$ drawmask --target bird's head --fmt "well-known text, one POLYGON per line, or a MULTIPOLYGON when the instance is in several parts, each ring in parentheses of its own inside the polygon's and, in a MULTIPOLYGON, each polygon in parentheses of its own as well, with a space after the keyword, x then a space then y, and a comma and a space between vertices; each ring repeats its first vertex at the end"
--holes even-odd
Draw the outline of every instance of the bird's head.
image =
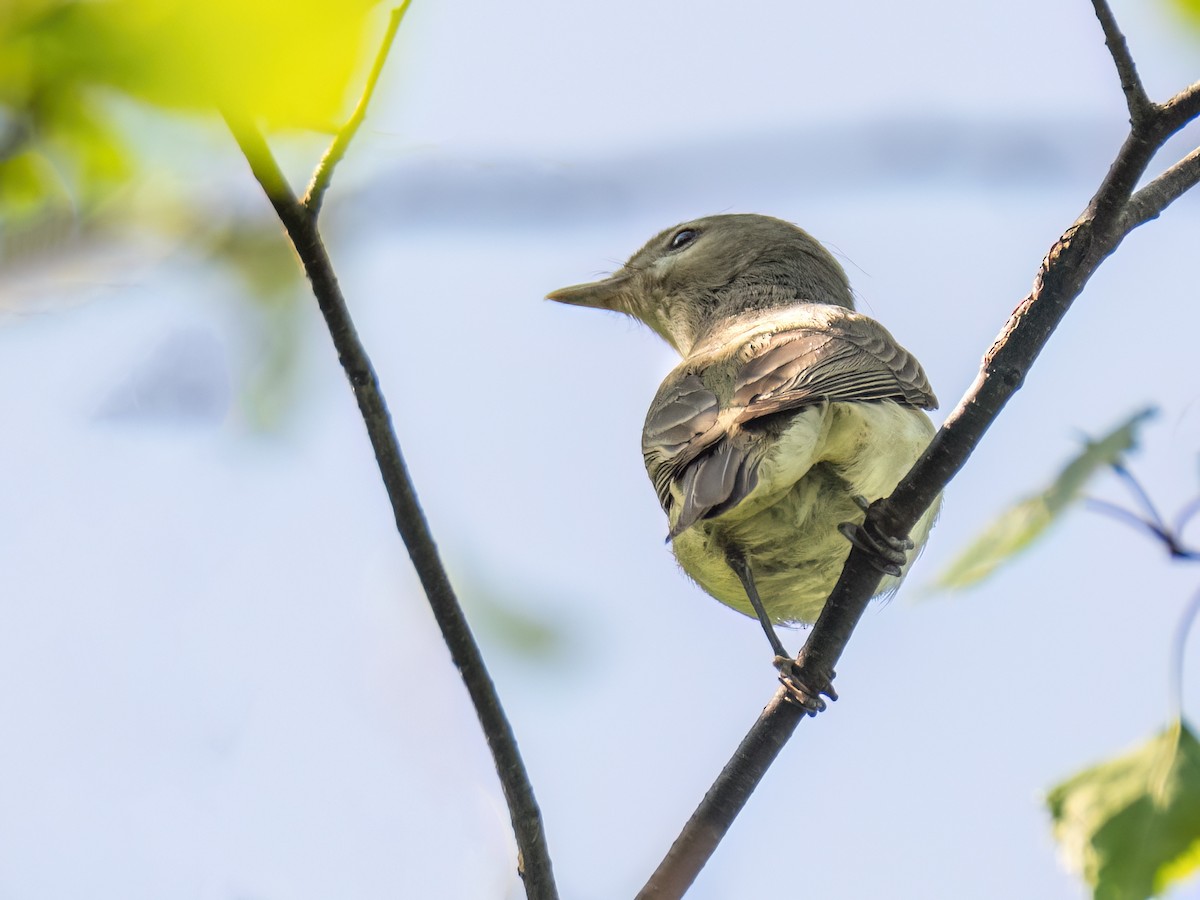
POLYGON ((623 312, 644 322, 684 355, 706 334, 730 317, 748 311, 805 302, 832 304, 853 309, 853 299, 845 272, 833 256, 805 231, 780 219, 754 214, 726 214, 697 219, 660 232, 635 253, 622 268, 604 280, 557 289, 546 298, 564 303, 623 312))

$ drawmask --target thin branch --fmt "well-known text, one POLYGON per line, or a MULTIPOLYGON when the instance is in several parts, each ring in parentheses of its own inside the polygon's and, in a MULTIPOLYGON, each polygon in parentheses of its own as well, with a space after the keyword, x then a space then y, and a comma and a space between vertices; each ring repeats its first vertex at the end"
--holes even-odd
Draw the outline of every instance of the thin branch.
POLYGON ((1185 505, 1178 515, 1173 529, 1182 541, 1183 534, 1191 520, 1200 510, 1200 497, 1197 497, 1185 505))
POLYGON ((1121 479, 1145 512, 1149 517, 1149 522, 1155 526, 1159 534, 1165 533, 1167 529, 1164 521, 1147 492, 1140 482, 1125 465, 1118 461, 1110 464, 1110 468, 1121 479))
POLYGON ((1091 497, 1085 497, 1084 502, 1089 509, 1148 533, 1157 540, 1165 543, 1169 542, 1169 535, 1165 528, 1152 522, 1121 506, 1102 499, 1091 497))
MULTIPOLYGON (((1178 517, 1179 525, 1174 532, 1162 524, 1148 495, 1132 475, 1122 467, 1114 466, 1134 489, 1139 501, 1153 516, 1157 523, 1147 520, 1124 508, 1098 500, 1089 500, 1089 505, 1140 530, 1147 531, 1166 548, 1173 559, 1191 562, 1200 561, 1200 549, 1189 548, 1183 543, 1182 527, 1197 509, 1199 500, 1192 500, 1178 517)), ((1174 718, 1181 718, 1183 711, 1183 675, 1187 641, 1192 627, 1200 614, 1200 590, 1192 596, 1177 624, 1170 656, 1168 679, 1168 688, 1174 718)))
POLYGON ((1131 196, 1121 217, 1120 227, 1127 231, 1158 217, 1167 206, 1200 182, 1200 146, 1131 196))
POLYGON ((443 565, 420 506, 373 367, 353 323, 313 215, 297 200, 260 132, 253 124, 226 114, 226 120, 253 173, 275 209, 303 265, 365 423, 397 524, 453 662, 464 682, 491 751, 510 814, 519 853, 518 866, 529 898, 556 900, 557 893, 538 806, 512 730, 443 565))
POLYGON ((1190 600, 1178 622, 1172 647, 1169 674, 1169 689, 1175 718, 1182 718, 1183 710, 1183 680, 1187 641, 1192 628, 1200 614, 1200 591, 1197 591, 1190 600))
POLYGON ((1184 527, 1200 506, 1200 498, 1194 499, 1184 507, 1177 519, 1177 525, 1173 528, 1166 525, 1145 489, 1131 472, 1121 463, 1110 465, 1123 479, 1149 518, 1144 518, 1129 510, 1102 500, 1088 499, 1088 504, 1098 511, 1118 519, 1138 529, 1149 532, 1167 551, 1172 558, 1188 561, 1200 560, 1200 550, 1187 547, 1182 532, 1184 527))
MULTIPOLYGON (((886 535, 906 535, 971 456, 983 436, 1024 381, 1038 355, 1098 267, 1143 220, 1126 216, 1131 194, 1152 158, 1168 138, 1200 113, 1200 86, 1198 82, 1131 124, 1131 132, 1087 208, 1051 248, 1038 270, 1031 293, 1019 304, 984 357, 979 375, 934 437, 928 448, 890 497, 872 505, 867 515, 867 525, 886 535)), ((673 846, 638 896, 639 900, 678 898, 688 889, 779 751, 803 717, 799 709, 782 701, 782 691, 778 691, 680 833, 673 846)), ((819 684, 831 677, 836 663, 882 578, 856 546, 796 661, 800 683, 819 684)), ((1164 208, 1180 194, 1160 191, 1151 194, 1164 208)), ((1116 31, 1101 19, 1107 36, 1116 31)), ((1121 70, 1120 52, 1113 54, 1121 70)))
POLYGON ((310 215, 317 216, 333 175, 333 170, 344 156, 351 141, 365 118, 367 110, 401 21, 411 4, 411 0, 406 0, 392 10, 387 27, 360 98, 351 116, 337 134, 316 168, 304 197, 301 202, 310 215))
MULTIPOLYGON (((731 757, 635 900, 677 900, 686 892, 717 847, 786 742, 807 715, 798 705, 788 701, 782 688, 777 691, 731 757)), ((866 554, 854 545, 838 583, 822 611, 799 656, 797 666, 803 684, 805 673, 815 671, 828 677, 882 577, 868 560, 866 554)))
POLYGON ((785 699, 784 692, 781 688, 768 704, 721 772, 701 803, 645 886, 637 895, 636 900, 672 900, 682 897, 713 853, 754 789, 806 714, 799 706, 785 699))
POLYGON ((1096 16, 1099 21, 1105 37, 1105 41, 1114 62, 1126 100, 1132 124, 1136 126, 1152 114, 1154 105, 1147 94, 1139 76, 1125 38, 1117 24, 1107 0, 1092 0, 1096 16))
MULTIPOLYGON (((1153 157, 1168 139, 1200 114, 1200 81, 1196 81, 1163 104, 1151 104, 1150 111, 1145 117, 1131 124, 1131 130, 1105 178, 1090 203, 1082 218, 1090 218, 1106 224, 1117 234, 1127 233, 1147 218, 1127 224, 1119 217, 1114 216, 1115 210, 1124 208, 1153 157)), ((1175 197, 1171 197, 1153 213, 1159 214, 1175 197)))
POLYGON ((1196 81, 1181 91, 1158 108, 1163 120, 1172 126, 1172 134, 1200 114, 1200 81, 1196 81))

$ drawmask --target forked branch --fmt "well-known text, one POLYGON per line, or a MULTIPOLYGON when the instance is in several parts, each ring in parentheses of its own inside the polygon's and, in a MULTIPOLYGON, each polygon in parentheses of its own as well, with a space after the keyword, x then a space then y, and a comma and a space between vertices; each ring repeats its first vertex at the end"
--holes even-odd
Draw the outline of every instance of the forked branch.
POLYGON ((557 893, 539 809, 511 727, 441 560, 415 492, 374 368, 358 335, 318 228, 318 214, 333 172, 362 121, 396 30, 409 4, 408 0, 391 14, 388 29, 358 105, 319 163, 305 198, 297 199, 258 128, 251 122, 226 114, 226 121, 260 185, 273 206, 302 263, 363 418, 400 532, 452 659, 465 684, 490 749, 509 810, 519 855, 517 865, 530 900, 556 900, 557 893))

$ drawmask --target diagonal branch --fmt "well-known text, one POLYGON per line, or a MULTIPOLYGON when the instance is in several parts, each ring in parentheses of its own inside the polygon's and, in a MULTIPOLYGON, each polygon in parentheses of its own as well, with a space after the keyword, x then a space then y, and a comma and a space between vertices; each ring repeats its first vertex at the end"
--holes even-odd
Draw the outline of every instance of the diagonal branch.
POLYGON ((1178 93, 1160 107, 1163 118, 1176 126, 1171 133, 1194 119, 1200 112, 1200 81, 1197 81, 1178 93))
POLYGON ((1149 495, 1138 479, 1128 467, 1118 460, 1110 463, 1109 467, 1121 480, 1148 517, 1147 521, 1160 536, 1167 531, 1167 527, 1149 495))
POLYGON ((1096 16, 1099 21, 1105 37, 1105 41, 1115 64, 1130 115, 1131 124, 1137 125, 1152 115, 1154 104, 1150 99, 1140 79, 1126 40, 1119 28, 1107 0, 1092 0, 1096 16))
MULTIPOLYGON (((1146 112, 1134 114, 1141 88, 1125 44, 1104 0, 1094 1, 1131 107, 1131 132, 1088 207, 1051 248, 1038 270, 1031 293, 1019 304, 984 357, 979 375, 935 436, 929 447, 890 497, 871 506, 867 525, 886 535, 906 535, 967 460, 1008 401, 1022 385, 1032 365, 1092 275, 1131 230, 1156 215, 1200 179, 1193 152, 1135 195, 1133 190, 1150 161, 1170 136, 1200 114, 1200 81, 1160 106, 1147 102, 1146 112)), ((737 749, 637 898, 642 900, 678 898, 688 889, 805 713, 786 701, 779 689, 737 749)), ((856 546, 851 550, 844 569, 797 659, 798 681, 809 684, 825 684, 882 578, 856 546)))
POLYGON ((253 123, 225 113, 226 122, 278 216, 304 268, 366 426, 396 522, 455 667, 459 670, 487 741, 508 806, 518 850, 518 869, 530 900, 557 900, 558 896, 539 809, 514 734, 453 589, 418 500, 375 371, 353 323, 317 225, 317 213, 335 167, 365 115, 366 108, 408 1, 392 12, 389 27, 356 110, 320 162, 304 201, 297 199, 263 137, 253 123))
POLYGON ((1118 226, 1128 231, 1155 218, 1176 199, 1200 182, 1200 147, 1198 147, 1133 195, 1127 203, 1118 226))
POLYGON ((276 211, 302 263, 361 412, 393 510, 396 524, 407 548, 452 659, 463 680, 492 753, 510 813, 520 856, 519 866, 529 899, 553 900, 557 897, 541 817, 513 732, 442 563, 411 481, 374 368, 356 331, 314 218, 294 196, 260 131, 252 124, 226 115, 227 123, 253 172, 276 211))
POLYGON ((344 156, 350 143, 365 117, 367 110, 400 24, 412 1, 405 0, 400 5, 392 10, 387 27, 360 98, 351 116, 338 132, 330 146, 320 160, 301 203, 311 216, 317 216, 333 175, 333 171, 344 156))
POLYGON ((1099 498, 1088 497, 1084 499, 1087 508, 1146 532, 1159 541, 1164 541, 1168 536, 1166 529, 1162 526, 1142 517, 1126 508, 1099 498))

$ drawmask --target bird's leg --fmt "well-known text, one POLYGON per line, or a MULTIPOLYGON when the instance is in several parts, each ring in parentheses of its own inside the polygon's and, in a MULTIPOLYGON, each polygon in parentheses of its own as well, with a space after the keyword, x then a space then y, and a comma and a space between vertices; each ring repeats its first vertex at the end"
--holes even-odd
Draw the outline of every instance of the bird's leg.
MULTIPOLYGON (((902 568, 907 562, 907 552, 914 548, 914 543, 908 538, 897 538, 882 533, 867 520, 861 525, 849 522, 838 524, 838 530, 857 548, 867 553, 871 565, 884 574, 899 578, 902 573, 902 568)), ((870 503, 862 496, 854 495, 853 500, 866 514, 870 508, 870 503)))
POLYGON ((837 695, 828 679, 820 679, 824 682, 815 690, 807 686, 800 678, 801 673, 792 657, 788 654, 776 632, 759 596, 748 561, 738 549, 727 545, 725 552, 727 562, 740 581, 774 652, 773 663, 779 673, 779 679, 786 689, 786 698, 803 709, 809 715, 815 715, 825 709, 826 705, 819 695, 824 694, 836 701, 837 695))
POLYGON ((744 589, 776 657, 791 659, 774 629, 773 624, 766 612, 758 593, 748 562, 739 550, 732 548, 725 548, 726 559, 731 568, 738 577, 744 589))

